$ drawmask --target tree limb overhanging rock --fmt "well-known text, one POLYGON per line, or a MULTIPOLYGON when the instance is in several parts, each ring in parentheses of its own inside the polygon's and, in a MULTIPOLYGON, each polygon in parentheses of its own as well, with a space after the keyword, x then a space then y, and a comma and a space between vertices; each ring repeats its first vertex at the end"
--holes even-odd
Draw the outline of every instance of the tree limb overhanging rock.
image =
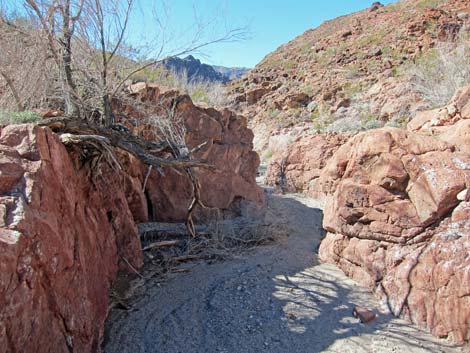
POLYGON ((167 150, 169 146, 168 142, 164 142, 159 144, 143 140, 140 138, 124 132, 102 127, 91 122, 76 118, 64 117, 57 117, 43 120, 37 124, 40 126, 46 126, 59 133, 68 133, 82 135, 97 135, 107 138, 111 146, 122 149, 131 154, 147 165, 151 165, 159 170, 163 167, 169 167, 179 169, 184 169, 196 167, 205 168, 215 172, 215 167, 202 160, 189 160, 176 158, 168 159, 154 156, 152 153, 162 152, 167 150))
POLYGON ((192 217, 194 209, 198 205, 205 207, 200 198, 200 187, 198 178, 196 172, 193 168, 199 167, 215 171, 215 167, 202 160, 190 160, 189 157, 182 157, 174 153, 177 149, 167 141, 159 144, 144 140, 127 132, 120 129, 115 129, 100 126, 84 119, 67 117, 56 117, 41 121, 38 125, 43 126, 47 126, 56 132, 61 133, 61 141, 65 144, 77 143, 90 144, 104 155, 106 160, 114 162, 119 165, 111 147, 119 148, 131 154, 145 164, 155 168, 163 175, 162 167, 185 170, 192 184, 193 199, 188 209, 186 225, 191 236, 196 237, 196 232, 192 217), (158 157, 153 154, 160 152, 170 152, 173 158, 164 158, 158 157))

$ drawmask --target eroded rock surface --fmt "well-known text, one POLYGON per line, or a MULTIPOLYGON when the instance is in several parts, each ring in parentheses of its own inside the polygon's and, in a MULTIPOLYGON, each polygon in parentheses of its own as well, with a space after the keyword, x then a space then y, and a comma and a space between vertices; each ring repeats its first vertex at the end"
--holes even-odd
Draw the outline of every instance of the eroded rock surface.
POLYGON ((469 204, 466 195, 470 173, 470 157, 460 140, 445 141, 433 136, 420 135, 396 128, 384 128, 359 134, 340 147, 322 171, 319 181, 323 191, 329 196, 324 212, 324 228, 329 232, 320 247, 320 257, 324 261, 336 264, 349 276, 379 294, 394 314, 408 317, 414 322, 431 330, 433 334, 461 343, 470 340, 470 220, 468 216, 469 204))
POLYGON ((6 127, 1 130, 0 141, 0 304, 0 345, 2 352, 98 352, 107 311, 108 295, 111 282, 116 276, 120 266, 130 269, 123 259, 136 268, 143 264, 137 230, 122 187, 127 177, 104 166, 101 175, 89 176, 90 169, 71 157, 57 136, 47 128, 20 125, 6 127))
MULTIPOLYGON (((183 122, 185 131, 184 137, 187 148, 191 150, 203 144, 192 156, 196 159, 202 159, 216 167, 215 172, 202 168, 197 172, 200 181, 202 202, 209 208, 217 209, 225 216, 255 216, 265 206, 265 196, 263 191, 256 183, 256 176, 259 163, 258 154, 253 151, 253 133, 247 126, 246 119, 227 109, 218 110, 211 108, 203 108, 195 106, 188 96, 182 96, 175 90, 166 91, 148 83, 132 88, 136 98, 147 105, 147 113, 157 116, 167 114, 173 108, 173 115, 183 122)), ((145 193, 149 220, 180 221, 186 219, 188 207, 192 199, 192 186, 189 178, 186 174, 172 170, 165 170, 164 176, 153 170, 148 179, 145 193)), ((135 117, 136 123, 130 126, 135 133, 157 139, 161 138, 152 126, 146 123, 137 111, 126 111, 129 107, 123 109, 129 115, 135 117)), ((147 166, 136 166, 131 163, 129 167, 134 170, 130 173, 135 175, 143 186, 147 170, 147 166)), ((199 209, 199 216, 206 216, 209 211, 199 209)))
POLYGON ((283 191, 294 192, 302 192, 312 197, 317 198, 321 196, 321 191, 317 182, 320 175, 321 171, 337 149, 347 140, 349 136, 340 134, 319 134, 303 136, 299 138, 291 144, 284 150, 272 156, 268 168, 266 180, 266 184, 272 186, 281 188, 283 191))

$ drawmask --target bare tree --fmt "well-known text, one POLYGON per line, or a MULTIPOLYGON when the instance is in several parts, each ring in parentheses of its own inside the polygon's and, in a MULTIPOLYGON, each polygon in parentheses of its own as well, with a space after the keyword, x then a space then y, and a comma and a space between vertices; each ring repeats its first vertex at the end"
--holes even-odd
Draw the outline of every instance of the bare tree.
POLYGON ((45 45, 47 43, 37 30, 32 26, 24 18, 16 16, 8 16, 3 12, 0 11, 0 46, 2 50, 0 57, 0 104, 4 109, 21 111, 28 107, 38 107, 45 103, 44 97, 53 95, 53 85, 52 72, 53 72, 45 45))
POLYGON ((63 83, 63 88, 66 111, 67 115, 80 116, 79 102, 79 97, 72 70, 72 61, 73 57, 72 44, 72 40, 74 36, 76 27, 81 17, 85 0, 62 0, 58 1, 38 0, 25 0, 27 7, 37 18, 47 38, 49 49, 61 73, 61 83, 63 83))
POLYGON ((122 93, 126 83, 136 74, 147 68, 156 66, 169 55, 176 56, 199 50, 211 44, 241 39, 246 33, 245 28, 228 29, 220 35, 204 36, 204 30, 208 22, 197 21, 194 30, 194 35, 185 41, 183 45, 177 47, 167 56, 164 49, 169 40, 162 34, 165 30, 162 19, 156 18, 155 22, 159 31, 158 36, 162 41, 159 46, 151 45, 160 49, 151 52, 153 57, 140 62, 127 57, 124 52, 127 47, 125 41, 129 23, 136 0, 25 0, 26 8, 33 21, 38 23, 47 42, 47 48, 60 73, 58 80, 62 84, 66 115, 87 117, 90 111, 100 110, 103 124, 109 126, 115 123, 111 101, 122 93))
MULTIPOLYGON (((200 190, 196 167, 214 169, 203 161, 193 160, 184 143, 184 131, 176 130, 177 125, 166 126, 160 125, 161 134, 167 135, 163 141, 147 141, 124 130, 118 130, 114 125, 113 102, 127 95, 125 88, 128 80, 141 71, 158 64, 169 56, 162 53, 167 40, 163 40, 160 47, 144 60, 137 61, 123 53, 127 47, 125 39, 135 0, 24 0, 26 8, 46 44, 44 50, 55 65, 58 74, 56 78, 63 90, 63 99, 67 116, 41 121, 40 125, 47 126, 61 134, 64 143, 79 145, 97 150, 106 158, 99 160, 117 161, 113 157, 107 158, 113 151, 112 147, 126 151, 159 172, 163 166, 184 170, 190 179, 192 186, 193 199, 188 208, 187 226, 190 233, 195 236, 195 230, 192 215, 197 205, 204 207, 200 199, 200 190), (88 112, 99 109, 103 121, 88 119, 88 112), (166 157, 156 157, 160 152, 166 157)), ((198 21, 194 35, 183 45, 172 51, 171 56, 176 56, 198 50, 210 44, 239 39, 244 35, 245 28, 230 29, 220 35, 203 36, 204 25, 198 21)), ((175 105, 166 114, 168 118, 175 118, 175 105)))

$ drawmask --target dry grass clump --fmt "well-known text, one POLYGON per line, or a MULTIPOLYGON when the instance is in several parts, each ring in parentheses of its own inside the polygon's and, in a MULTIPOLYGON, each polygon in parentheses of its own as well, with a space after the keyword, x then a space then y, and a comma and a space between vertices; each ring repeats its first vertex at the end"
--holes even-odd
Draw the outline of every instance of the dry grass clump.
POLYGON ((29 123, 34 123, 41 119, 41 117, 38 113, 30 111, 21 111, 23 112, 9 111, 0 109, 0 125, 20 124, 29 123))
POLYGON ((272 234, 263 222, 241 218, 210 223, 209 225, 196 225, 197 237, 191 237, 187 232, 184 224, 164 223, 148 223, 140 226, 141 240, 143 248, 152 263, 161 266, 162 272, 183 262, 197 260, 220 260, 232 257, 252 247, 268 243, 273 240, 272 234))
POLYGON ((413 65, 409 68, 409 72, 412 77, 412 83, 415 89, 422 94, 423 98, 427 100, 433 107, 445 106, 455 93, 457 89, 465 85, 470 84, 470 38, 467 36, 462 36, 456 43, 442 43, 433 50, 422 57, 413 65))

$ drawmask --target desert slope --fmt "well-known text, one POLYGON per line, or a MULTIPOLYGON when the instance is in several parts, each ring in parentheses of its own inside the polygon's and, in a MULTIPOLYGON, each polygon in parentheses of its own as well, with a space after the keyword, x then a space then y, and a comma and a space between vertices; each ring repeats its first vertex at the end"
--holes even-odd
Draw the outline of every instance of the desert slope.
POLYGON ((268 55, 245 77, 231 84, 231 88, 236 107, 250 118, 250 123, 257 137, 256 146, 258 150, 265 146, 272 132, 288 126, 307 125, 310 130, 342 131, 381 126, 388 122, 393 125, 403 125, 418 111, 429 107, 430 103, 425 101, 412 84, 412 77, 409 68, 433 55, 433 48, 441 44, 456 41, 458 36, 468 32, 470 20, 470 2, 463 0, 407 0, 385 6, 375 3, 368 9, 325 22, 317 28, 309 30, 268 55))

